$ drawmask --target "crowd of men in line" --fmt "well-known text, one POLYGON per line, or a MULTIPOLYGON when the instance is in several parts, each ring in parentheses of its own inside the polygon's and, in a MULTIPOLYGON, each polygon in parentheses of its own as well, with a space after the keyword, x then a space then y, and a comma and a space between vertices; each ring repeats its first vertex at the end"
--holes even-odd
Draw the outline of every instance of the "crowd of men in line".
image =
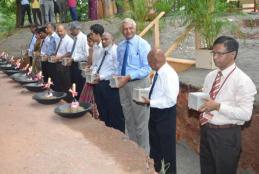
MULTIPOLYGON (((176 173, 176 106, 179 89, 179 79, 177 73, 166 61, 165 55, 161 49, 152 48, 148 42, 136 34, 136 24, 134 20, 127 18, 121 22, 121 29, 124 39, 116 46, 112 34, 104 30, 103 25, 95 24, 90 26, 90 33, 86 36, 81 30, 80 24, 75 21, 69 24, 69 35, 64 24, 56 27, 51 22, 38 29, 34 24, 30 28, 33 34, 29 45, 28 54, 35 71, 42 70, 45 83, 50 76, 54 83, 53 90, 67 93, 73 82, 77 85, 78 99, 82 102, 90 102, 97 106, 92 114, 105 122, 106 126, 112 127, 123 132, 147 152, 154 161, 155 171, 159 172, 163 161, 169 166, 166 173, 176 173), (87 62, 86 66, 97 77, 92 84, 86 83, 79 68, 80 62, 87 62), (140 103, 133 100, 133 88, 150 88, 149 96, 140 103), (113 76, 118 76, 118 87, 110 87, 109 82, 113 76), (153 68, 155 72, 151 84, 149 76, 153 68), (63 59, 68 59, 68 65, 61 64, 63 59)), ((231 174, 236 172, 240 150, 240 125, 251 119, 254 97, 256 89, 251 79, 236 66, 235 61, 238 50, 238 41, 225 35, 215 40, 212 53, 217 69, 213 71, 206 77, 203 90, 210 95, 200 110, 201 114, 201 168, 203 173, 231 174), (217 73, 221 71, 221 77, 217 73)))

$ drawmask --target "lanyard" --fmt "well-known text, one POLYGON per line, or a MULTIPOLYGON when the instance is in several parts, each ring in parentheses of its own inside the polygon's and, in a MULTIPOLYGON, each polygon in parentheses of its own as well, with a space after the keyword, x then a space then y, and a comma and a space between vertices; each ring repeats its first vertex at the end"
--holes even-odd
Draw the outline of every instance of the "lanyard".
MULTIPOLYGON (((236 69, 236 65, 233 69, 228 75, 223 82, 218 91, 215 95, 215 99, 217 95, 225 83, 229 77, 234 71, 236 69)), ((214 79, 214 81, 215 81, 215 80, 214 79)))

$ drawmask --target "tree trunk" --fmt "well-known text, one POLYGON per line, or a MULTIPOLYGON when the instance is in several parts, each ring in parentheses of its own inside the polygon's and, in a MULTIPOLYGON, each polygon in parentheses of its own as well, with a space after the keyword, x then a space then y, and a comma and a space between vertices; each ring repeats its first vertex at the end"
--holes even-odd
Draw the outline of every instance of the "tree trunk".
POLYGON ((20 0, 16 0, 16 27, 20 27, 21 20, 20 15, 21 17, 21 5, 20 0))

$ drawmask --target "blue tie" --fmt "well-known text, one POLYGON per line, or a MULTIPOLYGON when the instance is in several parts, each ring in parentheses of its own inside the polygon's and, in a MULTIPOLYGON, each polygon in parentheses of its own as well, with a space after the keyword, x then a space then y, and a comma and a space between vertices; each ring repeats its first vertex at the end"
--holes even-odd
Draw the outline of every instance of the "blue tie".
POLYGON ((150 100, 153 90, 154 87, 158 77, 158 73, 156 71, 154 78, 153 77, 153 81, 149 94, 149 98, 150 100))
POLYGON ((122 67, 121 71, 121 75, 124 76, 126 75, 126 68, 128 55, 129 47, 129 42, 127 39, 126 43, 126 47, 124 55, 122 67))

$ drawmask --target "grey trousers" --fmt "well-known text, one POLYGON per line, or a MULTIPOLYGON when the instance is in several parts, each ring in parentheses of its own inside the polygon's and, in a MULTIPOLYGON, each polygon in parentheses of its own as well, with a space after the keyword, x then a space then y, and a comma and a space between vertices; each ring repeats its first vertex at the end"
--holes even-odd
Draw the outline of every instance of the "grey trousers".
POLYGON ((52 23, 56 22, 53 20, 55 20, 54 7, 54 2, 51 0, 45 0, 45 4, 44 2, 45 8, 45 18, 47 23, 51 22, 52 23))
POLYGON ((129 138, 130 139, 134 141, 148 153, 149 153, 149 135, 148 131, 149 111, 149 107, 144 105, 140 105, 136 103, 132 100, 133 94, 133 89, 136 88, 145 88, 149 86, 150 84, 149 79, 147 76, 145 79, 133 81, 128 82, 124 87, 120 88, 119 92, 120 96, 120 99, 125 119, 125 131, 129 138))
POLYGON ((45 25, 46 24, 45 11, 45 5, 44 4, 40 4, 41 13, 42 19, 42 25, 45 25))

